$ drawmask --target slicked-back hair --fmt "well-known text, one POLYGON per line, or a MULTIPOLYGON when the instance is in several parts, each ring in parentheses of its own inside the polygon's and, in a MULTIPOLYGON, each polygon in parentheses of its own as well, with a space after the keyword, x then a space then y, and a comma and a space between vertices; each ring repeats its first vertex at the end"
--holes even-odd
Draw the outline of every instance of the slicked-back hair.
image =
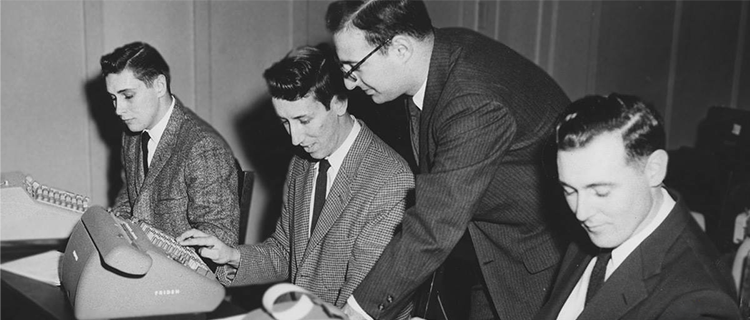
POLYGON ((367 43, 373 46, 377 46, 386 43, 396 35, 403 34, 412 36, 419 39, 423 39, 433 33, 433 27, 426 7, 423 1, 409 0, 384 0, 352 1, 343 0, 330 3, 325 17, 327 29, 334 34, 352 26, 364 31, 367 43))
POLYGON ((665 149, 665 132, 662 119, 658 111, 635 96, 613 93, 605 97, 597 95, 584 97, 570 104, 560 116, 556 129, 557 150, 562 151, 568 151, 584 147, 598 136, 606 133, 617 132, 621 133, 628 163, 640 162, 658 149, 665 149))
POLYGON ((328 44, 321 44, 317 46, 304 46, 294 49, 281 60, 275 63, 262 74, 268 86, 270 95, 274 98, 290 101, 295 101, 312 94, 314 98, 325 106, 326 110, 330 110, 330 102, 335 97, 342 100, 347 98, 347 90, 344 84, 342 71, 336 61, 333 49, 328 44))
POLYGON ((131 70, 135 78, 145 83, 149 88, 153 85, 153 81, 160 75, 164 75, 166 79, 167 90, 171 95, 171 89, 170 84, 171 78, 168 64, 156 49, 148 44, 143 42, 134 42, 125 45, 114 50, 113 52, 101 57, 100 62, 102 70, 102 76, 105 77, 110 74, 118 74, 127 69, 131 70))

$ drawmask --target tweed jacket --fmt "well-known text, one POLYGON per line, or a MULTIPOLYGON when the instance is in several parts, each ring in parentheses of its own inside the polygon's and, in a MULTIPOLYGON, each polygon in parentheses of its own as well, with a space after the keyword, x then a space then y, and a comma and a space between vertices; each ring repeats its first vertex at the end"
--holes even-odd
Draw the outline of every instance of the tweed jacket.
MULTIPOLYGON (((719 265, 719 254, 713 244, 692 218, 684 203, 677 199, 677 203, 668 216, 622 263, 610 276, 580 314, 578 320, 623 319, 641 320, 660 319, 741 319, 735 299, 735 291, 728 268, 719 265)), ((557 316, 594 255, 586 244, 571 243, 564 260, 550 299, 537 316, 537 320, 555 320, 557 316)))
POLYGON ((371 272, 354 293, 357 303, 374 318, 389 319, 408 302, 415 289, 439 267, 462 236, 468 230, 494 305, 501 319, 529 319, 542 307, 566 244, 553 236, 543 214, 560 214, 542 207, 554 201, 544 198, 545 186, 552 186, 552 179, 543 184, 542 147, 546 139, 550 138, 555 117, 570 102, 561 88, 541 69, 508 47, 475 32, 463 29, 436 29, 420 123, 419 140, 419 172, 416 176, 416 205, 405 214, 402 230, 388 246, 371 272))
POLYGON ((175 237, 192 228, 198 229, 213 235, 228 244, 236 244, 238 240, 239 226, 238 169, 232 150, 219 133, 192 111, 186 107, 175 97, 176 101, 173 112, 155 151, 145 181, 142 175, 142 161, 141 140, 139 134, 124 133, 122 139, 122 162, 125 173, 125 182, 116 199, 113 211, 116 215, 125 218, 135 217, 149 223, 175 237))
POLYGON ((308 290, 323 300, 341 308, 378 258, 400 222, 414 187, 413 175, 407 163, 360 121, 362 128, 346 156, 330 189, 315 230, 308 236, 311 195, 314 183, 314 163, 296 156, 292 159, 286 181, 281 216, 271 237, 260 244, 240 246, 241 262, 231 286, 284 281, 289 281, 308 290))

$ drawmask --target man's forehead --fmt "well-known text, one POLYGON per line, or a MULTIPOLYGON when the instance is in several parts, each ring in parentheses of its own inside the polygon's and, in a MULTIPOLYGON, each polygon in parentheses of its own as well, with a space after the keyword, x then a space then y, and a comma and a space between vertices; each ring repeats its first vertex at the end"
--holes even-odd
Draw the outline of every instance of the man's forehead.
POLYGON ((361 59, 362 52, 369 52, 372 48, 366 41, 364 32, 358 29, 352 28, 347 28, 335 34, 333 38, 337 53, 340 60, 345 63, 350 62, 355 62, 361 59))
POLYGON ((143 82, 137 79, 133 73, 129 68, 118 73, 114 73, 108 74, 105 78, 106 83, 109 88, 110 85, 122 88, 123 87, 129 87, 134 88, 143 83, 143 82))
POLYGON ((584 146, 564 151, 558 151, 557 156, 558 171, 562 180, 568 183, 574 183, 573 180, 578 184, 590 184, 596 182, 608 181, 614 176, 618 176, 627 170, 626 156, 623 144, 621 138, 616 135, 601 135, 584 146))
POLYGON ((278 98, 272 98, 272 103, 278 115, 283 118, 293 119, 312 114, 316 111, 317 106, 319 103, 313 97, 307 96, 301 99, 293 101, 286 100, 278 98))

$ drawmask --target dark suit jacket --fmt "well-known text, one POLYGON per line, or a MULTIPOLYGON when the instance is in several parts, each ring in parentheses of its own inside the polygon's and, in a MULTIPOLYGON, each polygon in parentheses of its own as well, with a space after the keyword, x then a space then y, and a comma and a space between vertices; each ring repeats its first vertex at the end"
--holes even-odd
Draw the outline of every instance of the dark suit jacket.
POLYGON ((403 229, 388 246, 372 271, 353 294, 357 301, 373 318, 390 319, 407 302, 414 291, 445 259, 468 228, 477 257, 497 312, 504 319, 527 319, 532 317, 544 302, 566 244, 557 242, 546 224, 544 204, 554 202, 544 197, 542 161, 542 145, 551 135, 554 120, 569 101, 559 86, 540 68, 506 46, 472 31, 461 29, 437 29, 420 121, 420 147, 419 172, 416 176, 416 207, 408 209, 403 222, 403 229))
MULTIPOLYGON (((622 319, 644 320, 657 319, 741 319, 735 299, 735 290, 728 270, 718 264, 720 259, 717 250, 690 215, 684 204, 677 199, 677 204, 660 226, 635 249, 611 275, 584 309, 578 319, 583 320, 622 319)), ((537 316, 536 320, 555 319, 589 263, 595 254, 589 254, 586 245, 572 243, 567 252, 551 298, 537 316)))
POLYGON ((116 199, 113 209, 116 215, 126 218, 135 217, 149 223, 173 236, 177 236, 193 227, 213 235, 228 244, 236 244, 238 240, 239 225, 238 171, 234 156, 231 149, 219 133, 192 111, 186 107, 176 98, 174 109, 152 159, 147 177, 143 180, 141 171, 142 167, 141 141, 139 134, 124 133, 122 140, 122 161, 125 172, 125 182, 116 199))
POLYGON ((314 163, 296 156, 292 160, 285 185, 282 213, 272 236, 261 244, 240 246, 241 260, 237 274, 231 286, 286 281, 290 281, 308 290, 327 302, 341 308, 378 258, 400 222, 407 204, 407 196, 413 197, 414 182, 412 173, 407 163, 362 123, 362 129, 347 154, 330 189, 315 230, 308 238, 310 205, 315 169, 314 163))

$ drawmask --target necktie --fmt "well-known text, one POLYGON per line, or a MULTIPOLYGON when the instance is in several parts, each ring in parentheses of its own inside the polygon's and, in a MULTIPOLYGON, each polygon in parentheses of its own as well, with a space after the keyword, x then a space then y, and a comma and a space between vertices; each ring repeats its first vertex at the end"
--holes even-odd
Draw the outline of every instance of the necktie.
POLYGON ((597 260, 592 271, 589 284, 586 295, 586 303, 588 303, 593 296, 594 296, 604 282, 606 271, 606 267, 608 263, 611 258, 611 249, 603 249, 597 256, 597 260))
POLYGON ((327 181, 327 170, 329 169, 330 165, 328 161, 324 159, 319 161, 319 168, 315 188, 313 211, 311 226, 311 233, 313 229, 314 230, 325 202, 326 195, 327 181))
POLYGON ((147 174, 148 172, 148 144, 150 137, 148 133, 149 132, 144 131, 141 135, 141 145, 143 166, 144 178, 147 174))
POLYGON ((406 97, 407 107, 407 111, 409 115, 410 121, 410 134, 412 150, 415 158, 416 162, 419 163, 419 142, 420 120, 421 111, 416 105, 411 97, 406 97))

